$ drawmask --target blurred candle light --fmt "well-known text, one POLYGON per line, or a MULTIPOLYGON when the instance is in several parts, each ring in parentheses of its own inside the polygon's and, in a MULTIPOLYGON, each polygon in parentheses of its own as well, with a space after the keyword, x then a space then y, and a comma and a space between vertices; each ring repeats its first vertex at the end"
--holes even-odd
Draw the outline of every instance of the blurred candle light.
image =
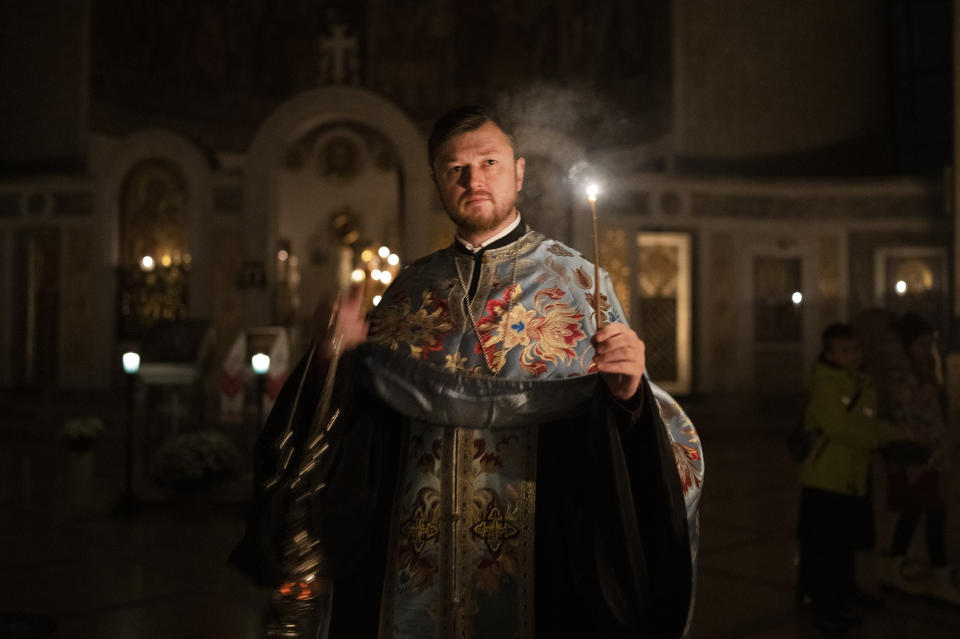
POLYGON ((381 274, 380 281, 385 284, 389 284, 392 279, 392 274, 388 271, 382 271, 381 274))
POLYGON ((375 296, 374 296, 372 301, 374 306, 377 306, 380 302, 383 296, 377 295, 375 296))
POLYGON ((148 272, 153 270, 155 266, 155 261, 151 256, 147 255, 142 257, 140 261, 140 265, 141 269, 148 272))
POLYGON ((386 245, 380 247, 378 251, 378 255, 382 258, 386 258, 390 255, 391 251, 386 245))
POLYGON ((399 263, 399 257, 396 253, 391 253, 387 258, 388 265, 395 266, 399 263))
POLYGON ((802 303, 803 299, 803 295, 800 291, 796 291, 792 294, 791 299, 792 303, 796 306, 798 306, 802 303))
POLYGON ((351 281, 358 283, 364 281, 366 277, 365 270, 358 268, 351 271, 351 281))
POLYGON ((895 291, 897 295, 902 296, 907 292, 908 288, 906 281, 902 280, 898 280, 895 285, 895 291))
POLYGON ((377 269, 373 269, 370 274, 371 278, 372 279, 376 281, 381 281, 382 273, 383 273, 381 270, 377 269))
POLYGON ((369 249, 364 249, 361 254, 361 260, 366 263, 371 261, 373 259, 374 255, 373 251, 369 249))

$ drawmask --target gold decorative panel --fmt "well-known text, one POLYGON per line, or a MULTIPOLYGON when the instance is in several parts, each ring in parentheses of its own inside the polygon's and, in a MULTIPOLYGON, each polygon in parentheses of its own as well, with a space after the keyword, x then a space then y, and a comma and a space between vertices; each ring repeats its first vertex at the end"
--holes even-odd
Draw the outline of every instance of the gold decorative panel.
POLYGON ((138 337, 158 320, 185 319, 187 312, 187 278, 192 258, 188 251, 188 231, 189 227, 188 192, 185 180, 179 169, 169 161, 155 158, 141 161, 130 170, 121 192, 118 305, 118 333, 123 338, 138 337))
POLYGON ((691 236, 687 233, 640 233, 637 237, 637 301, 635 323, 647 346, 647 366, 652 379, 669 391, 676 393, 690 393, 692 381, 692 279, 691 236))
POLYGON ((622 306, 628 323, 631 317, 630 256, 627 250, 627 232, 622 229, 606 229, 603 233, 601 239, 601 264, 608 272, 613 283, 614 291, 622 306))

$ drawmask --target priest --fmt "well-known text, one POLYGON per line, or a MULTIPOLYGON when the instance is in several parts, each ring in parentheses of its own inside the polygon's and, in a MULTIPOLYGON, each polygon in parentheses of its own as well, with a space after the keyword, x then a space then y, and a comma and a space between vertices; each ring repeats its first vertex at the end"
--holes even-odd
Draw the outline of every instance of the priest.
POLYGON ((528 227, 515 206, 526 163, 498 114, 482 107, 462 107, 445 114, 431 130, 427 155, 442 203, 458 229, 453 244, 404 268, 368 319, 360 316, 361 299, 357 290, 340 300, 327 334, 291 375, 258 443, 255 508, 234 559, 261 581, 276 586, 276 616, 267 632, 281 636, 378 637, 532 637, 536 636, 681 637, 688 633, 693 604, 703 461, 697 434, 677 403, 645 378, 644 344, 628 326, 606 272, 595 290, 592 264, 575 250, 528 227))

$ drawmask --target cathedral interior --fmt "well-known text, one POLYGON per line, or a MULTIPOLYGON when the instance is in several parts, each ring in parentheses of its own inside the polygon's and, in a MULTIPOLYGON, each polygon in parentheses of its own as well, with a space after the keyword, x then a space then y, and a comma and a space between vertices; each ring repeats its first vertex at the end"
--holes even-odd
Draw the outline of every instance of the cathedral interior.
MULTIPOLYGON (((323 322, 323 306, 360 274, 370 307, 404 265, 451 242, 454 227, 445 216, 426 162, 426 139, 433 121, 454 105, 491 104, 510 121, 528 169, 518 206, 528 225, 584 252, 592 243, 586 179, 599 181, 600 257, 632 326, 646 342, 648 375, 687 408, 702 438, 706 465, 694 637, 819 637, 794 598, 797 471, 782 442, 801 414, 823 327, 875 309, 920 315, 935 329, 948 425, 955 431, 960 408, 960 306, 958 202, 960 3, 955 0, 639 0, 486 2, 189 0, 5 2, 0 16, 0 408, 0 637, 258 637, 267 594, 225 563, 241 532, 250 489, 252 444, 280 388, 323 322), (198 482, 183 468, 196 451, 212 465, 198 482)), ((860 636, 931 637, 960 633, 960 607, 887 592, 885 608, 865 616, 860 636)), ((877 547, 860 555, 861 582, 877 593, 894 522, 876 491, 877 547)), ((948 522, 948 555, 960 565, 960 525, 954 512, 948 522)), ((944 477, 946 503, 960 507, 960 478, 944 477)), ((910 554, 924 556, 919 534, 910 554)))

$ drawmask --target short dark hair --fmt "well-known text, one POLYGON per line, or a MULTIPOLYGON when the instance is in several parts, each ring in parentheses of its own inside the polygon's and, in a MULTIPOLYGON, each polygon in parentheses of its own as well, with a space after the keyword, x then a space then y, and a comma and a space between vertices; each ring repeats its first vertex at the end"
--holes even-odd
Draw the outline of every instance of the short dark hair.
POLYGON ((439 118, 434 125, 428 139, 428 160, 431 170, 439 147, 448 140, 463 133, 476 130, 486 123, 491 122, 500 128, 507 137, 515 156, 517 155, 516 141, 502 114, 488 107, 479 105, 467 105, 452 109, 439 118))
POLYGON ((856 336, 854 330, 849 324, 838 322, 834 322, 827 326, 823 331, 821 335, 821 341, 822 349, 824 353, 828 352, 836 341, 843 340, 856 340, 856 336))

